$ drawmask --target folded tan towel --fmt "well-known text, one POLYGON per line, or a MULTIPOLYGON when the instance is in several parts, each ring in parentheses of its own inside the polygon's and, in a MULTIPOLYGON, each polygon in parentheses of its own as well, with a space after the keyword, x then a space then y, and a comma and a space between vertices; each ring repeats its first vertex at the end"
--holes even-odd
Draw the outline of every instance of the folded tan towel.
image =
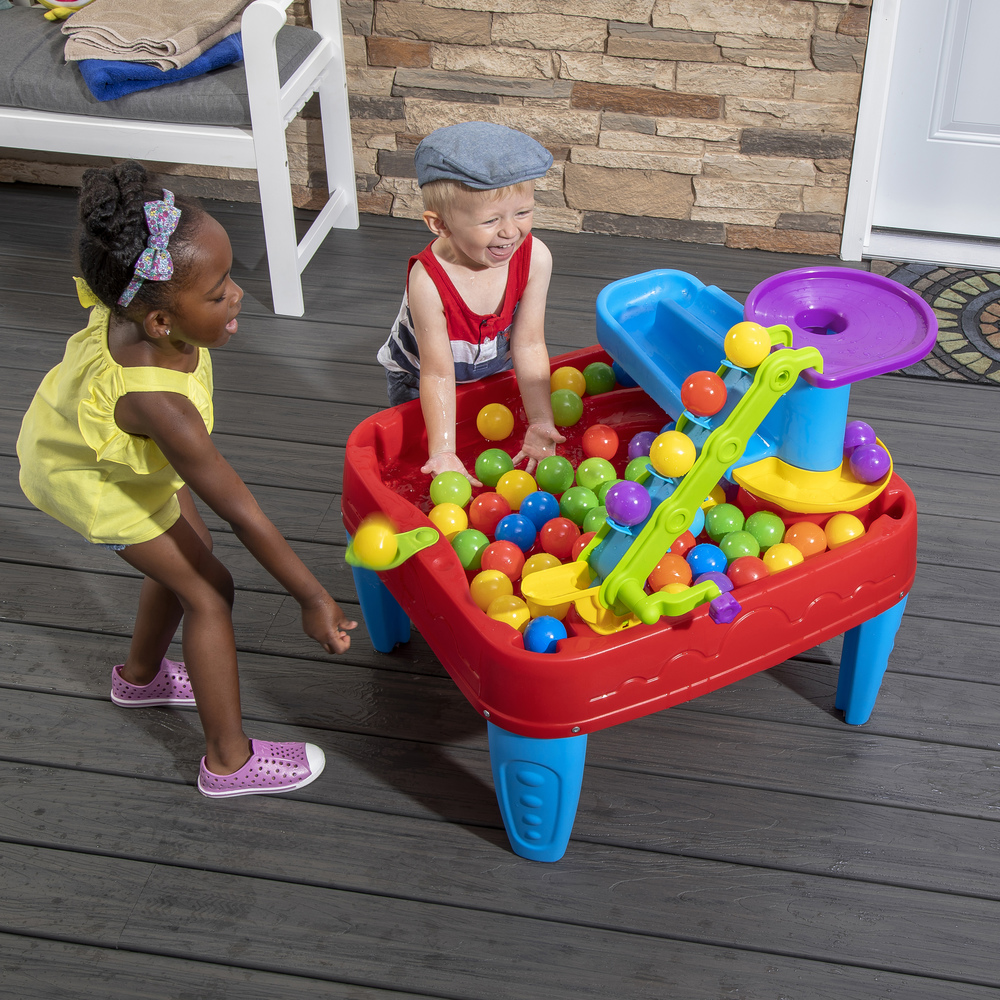
POLYGON ((240 30, 240 15, 250 0, 172 0, 168 2, 144 4, 129 0, 94 0, 88 6, 78 11, 62 24, 62 32, 68 36, 64 51, 66 60, 99 59, 148 63, 164 70, 181 68, 229 35, 240 30))

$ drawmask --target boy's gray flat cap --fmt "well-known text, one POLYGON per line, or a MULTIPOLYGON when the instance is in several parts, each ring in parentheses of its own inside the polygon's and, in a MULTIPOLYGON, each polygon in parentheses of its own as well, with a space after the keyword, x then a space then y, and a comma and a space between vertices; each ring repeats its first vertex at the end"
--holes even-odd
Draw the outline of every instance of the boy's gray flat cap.
POLYGON ((418 182, 421 187, 429 182, 443 179, 457 181, 475 189, 489 190, 516 184, 543 176, 553 163, 553 157, 544 146, 526 134, 499 124, 484 122, 465 122, 438 129, 422 140, 417 147, 414 157, 418 182))

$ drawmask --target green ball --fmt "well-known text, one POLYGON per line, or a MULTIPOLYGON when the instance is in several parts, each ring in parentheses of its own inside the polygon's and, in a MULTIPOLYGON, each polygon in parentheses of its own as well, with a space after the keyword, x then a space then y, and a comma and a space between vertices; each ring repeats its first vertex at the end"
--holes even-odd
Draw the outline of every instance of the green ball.
POLYGON ((475 467, 476 478, 491 489, 496 487, 497 483, 502 476, 514 468, 511 456, 503 449, 491 448, 483 451, 476 460, 475 467))
POLYGON ((578 526, 582 525, 588 512, 600 506, 597 496, 592 490, 583 486, 575 486, 565 491, 560 500, 560 515, 572 521, 578 526))
POLYGON ((745 528, 757 541, 762 551, 766 551, 769 547, 782 541, 784 534, 784 523, 778 515, 765 511, 760 511, 753 514, 746 520, 745 528))
POLYGON ((758 556, 760 552, 760 545, 751 533, 745 530, 734 530, 721 538, 717 544, 727 559, 727 564, 731 564, 734 560, 746 556, 758 556))
POLYGON ((603 505, 591 509, 587 512, 580 530, 584 533, 592 531, 596 532, 605 525, 607 516, 606 509, 603 505))
POLYGON ((610 480, 602 482, 596 491, 600 502, 604 504, 608 490, 616 484, 623 481, 617 478, 614 478, 610 480))
POLYGON ((591 457, 580 463, 576 471, 576 480, 579 485, 588 488, 596 493, 601 485, 616 478, 616 474, 613 466, 610 461, 599 457, 591 457))
POLYGON ((574 471, 571 463, 564 456, 549 456, 538 463, 535 473, 535 479, 539 489, 557 496, 571 487, 574 482, 574 471))
POLYGON ((435 476, 430 485, 429 493, 431 501, 435 506, 442 503, 453 503, 460 507, 464 508, 471 498, 471 484, 467 478, 460 473, 452 471, 445 471, 435 476))
POLYGON ((729 533, 739 531, 744 528, 744 515, 734 504, 722 503, 710 507, 705 513, 705 528, 712 541, 718 544, 720 540, 729 533))
POLYGON ((551 403, 554 422, 557 427, 567 427, 575 425, 581 419, 583 412, 583 402, 581 396, 569 389, 559 389, 551 393, 551 403))
POLYGON ((597 395, 614 389, 617 380, 612 367, 604 362, 593 362, 584 368, 583 373, 586 384, 586 390, 589 395, 597 395))
POLYGON ((456 534, 452 540, 452 546, 465 570, 478 572, 481 568, 481 559, 483 550, 490 544, 489 538, 480 530, 468 528, 456 534))
POLYGON ((631 460, 627 465, 625 471, 625 479, 638 482, 646 474, 649 463, 649 456, 640 456, 631 460))

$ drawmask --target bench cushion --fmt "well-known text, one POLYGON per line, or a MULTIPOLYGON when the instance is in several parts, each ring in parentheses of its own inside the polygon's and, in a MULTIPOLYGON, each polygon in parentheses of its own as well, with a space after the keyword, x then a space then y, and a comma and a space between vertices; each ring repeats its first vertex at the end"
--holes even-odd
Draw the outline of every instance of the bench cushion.
MULTIPOLYGON (((0 13, 0 106, 133 120, 215 125, 250 126, 251 120, 243 62, 237 63, 197 77, 103 102, 96 100, 87 88, 76 65, 63 61, 64 36, 57 25, 42 18, 39 8, 12 7, 0 13)), ((276 42, 280 79, 283 84, 320 40, 319 34, 305 27, 285 26, 279 31, 276 42)))

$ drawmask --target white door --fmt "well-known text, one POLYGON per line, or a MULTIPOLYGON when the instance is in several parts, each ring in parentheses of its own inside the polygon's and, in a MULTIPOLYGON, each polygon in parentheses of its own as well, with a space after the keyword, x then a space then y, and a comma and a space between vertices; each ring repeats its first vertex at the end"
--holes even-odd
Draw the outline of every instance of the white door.
POLYGON ((845 258, 882 257, 988 267, 1000 266, 1000 201, 995 192, 1000 173, 1000 1, 989 0, 875 0, 863 95, 848 215, 859 216, 859 199, 867 198, 867 217, 859 254, 850 255, 849 238, 858 236, 845 219, 845 258), (871 130, 874 108, 881 102, 881 124, 873 163, 865 164, 865 130, 871 130), (894 12, 887 52, 884 37, 894 12), (882 94, 868 80, 870 72, 874 83, 882 82, 882 94), (883 65, 872 66, 872 59, 882 59, 883 65))

